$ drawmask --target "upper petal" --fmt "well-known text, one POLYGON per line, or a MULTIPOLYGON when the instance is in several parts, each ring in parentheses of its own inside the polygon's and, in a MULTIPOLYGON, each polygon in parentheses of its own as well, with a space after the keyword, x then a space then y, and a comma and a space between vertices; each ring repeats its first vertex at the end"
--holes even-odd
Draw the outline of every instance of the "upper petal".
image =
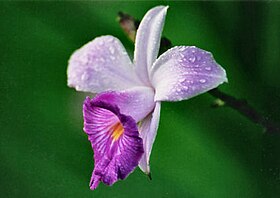
POLYGON ((120 179, 125 179, 128 175, 138 164, 143 152, 143 144, 138 132, 135 120, 131 117, 120 113, 118 106, 103 101, 97 98, 93 99, 87 98, 84 103, 83 111, 84 117, 84 130, 87 134, 90 142, 94 151, 94 158, 95 164, 90 183, 90 187, 92 190, 96 188, 101 181, 108 185, 111 185, 120 179))
POLYGON ((131 61, 128 56, 126 51, 120 41, 116 38, 112 36, 101 36, 88 43, 79 49, 74 52, 70 58, 67 72, 68 78, 68 86, 73 87, 79 91, 83 91, 87 92, 98 93, 102 91, 111 90, 122 90, 138 85, 142 84, 138 78, 134 70, 131 61))
POLYGON ((145 83, 149 86, 149 76, 148 72, 150 68, 156 59, 158 55, 160 44, 161 35, 164 24, 166 13, 169 6, 158 6, 148 11, 142 20, 137 31, 135 45, 134 60, 136 67, 136 71, 138 75, 143 81, 145 83))
POLYGON ((227 82, 226 72, 220 65, 216 63, 211 53, 193 46, 181 46, 172 48, 160 56, 154 64, 152 68, 151 75, 152 83, 155 89, 155 100, 160 101, 176 101, 190 98, 207 91, 216 87, 223 82, 227 82))
POLYGON ((139 125, 139 130, 140 136, 143 140, 144 153, 139 163, 139 167, 144 173, 149 174, 150 172, 150 157, 153 144, 155 140, 159 123, 160 117, 160 109, 161 105, 160 102, 156 102, 156 105, 154 111, 150 114, 142 121, 140 127, 139 125))

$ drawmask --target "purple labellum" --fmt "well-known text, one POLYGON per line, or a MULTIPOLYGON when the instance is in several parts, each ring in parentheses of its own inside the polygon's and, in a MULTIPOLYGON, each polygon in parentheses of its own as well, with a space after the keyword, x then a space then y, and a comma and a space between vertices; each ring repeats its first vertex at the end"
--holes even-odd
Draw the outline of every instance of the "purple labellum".
POLYGON ((84 103, 83 109, 84 115, 84 130, 87 134, 90 142, 94 151, 94 155, 95 167, 93 171, 90 183, 90 187, 92 190, 96 188, 101 181, 108 185, 111 185, 120 179, 125 179, 130 172, 133 171, 138 164, 144 152, 142 140, 139 135, 136 123, 132 117, 121 114, 118 107, 105 102, 87 97, 84 103))

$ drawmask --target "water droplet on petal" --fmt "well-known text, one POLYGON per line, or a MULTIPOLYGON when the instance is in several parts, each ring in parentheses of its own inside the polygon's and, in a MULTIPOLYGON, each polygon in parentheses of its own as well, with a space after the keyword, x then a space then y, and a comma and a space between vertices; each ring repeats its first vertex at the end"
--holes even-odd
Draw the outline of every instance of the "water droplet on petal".
POLYGON ((99 43, 100 46, 104 45, 104 41, 102 40, 100 40, 99 43))
POLYGON ((82 88, 78 85, 74 88, 76 88, 76 90, 80 91, 81 89, 82 88))
POLYGON ((81 77, 81 80, 84 81, 88 80, 89 76, 86 72, 84 72, 81 77))
POLYGON ((147 17, 146 21, 147 19, 147 21, 151 20, 151 16, 148 16, 150 17, 147 17))
POLYGON ((211 67, 205 67, 205 70, 210 71, 211 69, 211 67))
POLYGON ((107 40, 108 42, 112 42, 113 41, 113 37, 108 37, 107 40))
POLYGON ((207 81, 204 79, 200 79, 199 82, 201 83, 205 83, 207 81))
POLYGON ((184 82, 185 80, 186 79, 182 78, 178 80, 180 83, 184 82))
POLYGON ((191 55, 188 60, 192 63, 194 63, 196 61, 196 57, 193 55, 191 55))
POLYGON ((115 50, 113 47, 110 47, 109 49, 111 54, 114 54, 115 50))

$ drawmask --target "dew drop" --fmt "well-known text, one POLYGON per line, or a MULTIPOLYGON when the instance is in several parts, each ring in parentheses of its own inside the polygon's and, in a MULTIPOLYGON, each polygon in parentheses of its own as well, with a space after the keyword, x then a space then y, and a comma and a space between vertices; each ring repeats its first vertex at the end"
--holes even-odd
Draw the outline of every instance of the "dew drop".
POLYGON ((104 41, 102 40, 100 40, 99 43, 100 46, 104 45, 104 41))
POLYGON ((189 84, 193 84, 194 82, 191 80, 187 81, 189 84))
POLYGON ((173 93, 176 92, 176 88, 175 90, 174 86, 171 90, 173 93))
POLYGON ((185 91, 186 91, 190 88, 188 86, 184 86, 183 89, 185 91))
POLYGON ((205 83, 207 81, 204 79, 200 79, 199 82, 201 83, 205 83))
POLYGON ((211 67, 205 67, 205 70, 210 71, 211 69, 211 67))
POLYGON ((83 81, 85 81, 89 79, 89 76, 86 72, 82 74, 81 79, 83 81))
POLYGON ((114 41, 113 40, 113 37, 109 37, 107 41, 110 42, 114 41))
POLYGON ((196 57, 193 55, 192 55, 187 59, 192 63, 194 63, 196 61, 196 57))
POLYGON ((76 90, 80 91, 81 89, 82 88, 78 85, 74 88, 76 88, 76 90))
POLYGON ((185 48, 184 47, 180 47, 179 50, 180 52, 184 52, 185 50, 185 48))
POLYGON ((186 79, 182 78, 178 80, 180 83, 184 82, 185 80, 186 79))
POLYGON ((115 50, 113 47, 110 47, 109 49, 111 54, 114 54, 115 50))

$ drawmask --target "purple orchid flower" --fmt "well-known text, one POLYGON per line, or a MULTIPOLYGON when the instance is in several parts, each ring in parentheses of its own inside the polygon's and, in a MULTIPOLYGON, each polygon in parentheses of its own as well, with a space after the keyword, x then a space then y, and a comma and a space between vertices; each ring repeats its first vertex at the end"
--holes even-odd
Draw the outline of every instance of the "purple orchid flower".
POLYGON ((83 105, 84 123, 84 129, 93 148, 95 165, 90 183, 90 188, 95 189, 101 181, 106 184, 111 185, 120 179, 125 179, 138 165, 143 172, 150 174, 149 159, 158 128, 161 102, 166 101, 180 101, 190 98, 214 88, 227 81, 225 70, 215 62, 211 53, 193 46, 178 46, 170 49, 158 57, 161 35, 168 6, 158 6, 148 11, 141 22, 136 35, 134 58, 133 64, 120 41, 112 36, 102 36, 95 39, 76 51, 70 58, 68 69, 68 86, 73 87, 78 91, 83 91, 99 94, 91 100, 88 96, 83 105))

